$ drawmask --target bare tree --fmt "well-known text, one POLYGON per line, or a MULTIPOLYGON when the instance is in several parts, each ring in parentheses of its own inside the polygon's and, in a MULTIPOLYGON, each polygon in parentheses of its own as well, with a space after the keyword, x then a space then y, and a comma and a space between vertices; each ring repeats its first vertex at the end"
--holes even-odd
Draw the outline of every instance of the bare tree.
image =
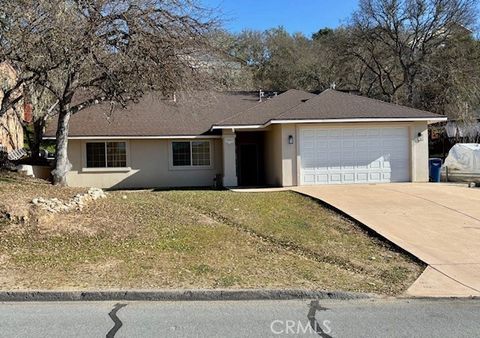
MULTIPOLYGON (((17 149, 23 146, 23 137, 24 135, 22 126, 23 118, 23 107, 20 102, 13 105, 6 110, 4 114, 0 115, 0 145, 3 145, 7 151, 17 149)), ((0 102, 3 97, 5 91, 14 86, 17 80, 17 74, 13 68, 7 63, 0 63, 0 102)), ((21 95, 21 91, 17 91, 10 95, 12 102, 19 95, 21 95)))
POLYGON ((419 80, 416 86, 417 93, 421 99, 419 103, 419 108, 443 114, 454 120, 468 120, 480 118, 480 41, 475 40, 469 35, 459 35, 453 38, 440 50, 431 56, 419 75, 419 80))
POLYGON ((251 31, 247 30, 232 37, 225 45, 227 53, 243 61, 252 73, 255 88, 261 88, 267 90, 287 90, 293 88, 308 90, 317 90, 325 87, 327 81, 327 88, 330 84, 327 79, 331 72, 329 67, 331 59, 325 59, 327 48, 320 47, 320 42, 314 41, 299 33, 290 34, 282 26, 264 31, 251 31))
POLYGON ((31 161, 38 164, 41 160, 40 155, 40 149, 42 144, 44 131, 47 124, 57 113, 57 109, 59 101, 52 93, 41 86, 29 86, 25 85, 23 90, 25 91, 24 97, 25 107, 31 110, 31 120, 25 121, 24 125, 26 140, 28 143, 31 155, 31 161))
POLYGON ((389 100, 394 100, 399 89, 404 87, 405 99, 406 103, 415 106, 415 82, 426 59, 439 48, 443 46, 450 37, 460 29, 474 24, 478 0, 361 0, 359 10, 353 15, 353 33, 352 37, 353 47, 353 52, 368 68, 375 77, 382 92, 389 100))
POLYGON ((192 83, 203 84, 207 81, 195 81, 201 73, 190 55, 196 55, 207 47, 206 36, 215 23, 209 12, 198 6, 194 0, 2 0, 0 4, 0 60, 7 60, 17 69, 19 76, 17 83, 5 92, 0 111, 0 115, 20 98, 12 94, 25 85, 47 90, 57 104, 58 120, 56 139, 56 165, 53 174, 55 184, 66 185, 66 173, 72 168, 67 153, 69 123, 71 116, 89 107, 106 101, 115 104, 126 105, 129 101, 136 100, 148 91, 159 91, 167 93, 189 87, 192 83))

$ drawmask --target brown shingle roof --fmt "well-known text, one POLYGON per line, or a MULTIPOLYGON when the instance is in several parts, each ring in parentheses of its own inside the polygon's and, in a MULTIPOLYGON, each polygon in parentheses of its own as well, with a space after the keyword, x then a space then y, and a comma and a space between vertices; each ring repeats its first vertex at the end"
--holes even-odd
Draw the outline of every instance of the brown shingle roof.
MULTIPOLYGON (((153 93, 146 95, 137 103, 131 104, 125 109, 118 108, 110 113, 110 104, 101 104, 84 110, 71 118, 69 135, 73 137, 120 136, 176 136, 199 135, 208 133, 212 127, 252 125, 262 125, 275 120, 345 119, 392 118, 438 118, 443 116, 428 112, 333 90, 327 90, 318 95, 298 90, 290 90, 259 103, 257 93, 249 92, 228 93, 208 92, 199 92, 189 95, 178 95, 177 102, 163 100, 160 95, 153 93)), ((55 135, 56 123, 54 119, 49 125, 45 134, 47 137, 55 135)))
POLYGON ((274 119, 279 120, 314 119, 344 119, 367 118, 438 118, 443 116, 433 113, 369 98, 362 96, 350 94, 330 89, 325 91, 301 105, 295 107, 284 112, 274 119))
MULTIPOLYGON (((208 132, 213 124, 246 109, 258 104, 258 93, 248 92, 231 92, 227 93, 209 92, 198 92, 190 95, 177 95, 177 102, 161 99, 161 95, 153 93, 144 96, 139 102, 128 105, 126 109, 119 107, 112 111, 110 104, 102 104, 91 107, 73 115, 70 121, 69 135, 73 137, 78 136, 166 136, 199 135, 208 132)), ((52 120, 48 126, 45 136, 50 137, 55 135, 56 125, 56 120, 52 120)))
POLYGON ((214 124, 215 125, 223 126, 228 125, 258 125, 263 124, 278 116, 287 110, 295 107, 301 105, 308 100, 316 96, 315 94, 293 89, 291 89, 277 96, 268 99, 264 99, 263 102, 237 114, 224 120, 214 124))

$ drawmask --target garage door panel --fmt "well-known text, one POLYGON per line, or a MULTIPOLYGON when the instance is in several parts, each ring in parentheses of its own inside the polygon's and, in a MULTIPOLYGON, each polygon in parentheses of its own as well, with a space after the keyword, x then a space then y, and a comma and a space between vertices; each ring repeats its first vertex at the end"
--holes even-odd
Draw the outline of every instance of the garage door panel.
POLYGON ((369 166, 370 169, 381 169, 382 167, 383 161, 379 160, 378 160, 371 162, 369 166))
POLYGON ((354 141, 355 145, 355 148, 359 150, 364 149, 364 150, 368 150, 369 144, 367 139, 366 138, 362 138, 356 137, 358 138, 354 141))
POLYGON ((331 184, 354 183, 375 183, 399 181, 409 181, 409 168, 410 170, 408 128, 404 127, 368 128, 331 128, 313 127, 300 130, 300 164, 301 184, 331 184), (315 135, 315 142, 312 142, 312 135, 315 135))
POLYGON ((313 129, 312 132, 312 134, 318 137, 325 137, 329 135, 329 131, 324 129, 313 129))
POLYGON ((368 173, 364 172, 359 172, 361 173, 357 173, 356 178, 356 183, 367 183, 368 181, 368 173))
POLYGON ((342 168, 347 170, 351 170, 355 169, 356 163, 354 159, 350 157, 344 157, 342 161, 342 168))
POLYGON ((344 173, 343 176, 343 183, 355 183, 355 173, 344 173))
POLYGON ((331 173, 329 179, 330 177, 330 183, 337 184, 342 183, 342 174, 340 173, 331 173))
POLYGON ((357 136, 367 136, 368 134, 368 129, 362 128, 357 128, 353 129, 354 131, 354 135, 357 136))
POLYGON ((379 128, 371 128, 373 129, 368 129, 367 135, 370 136, 380 136, 381 134, 381 129, 379 128))
POLYGON ((319 184, 328 184, 328 174, 317 174, 316 177, 316 183, 319 184))
POLYGON ((381 172, 370 172, 369 175, 369 181, 372 182, 381 182, 381 180, 383 176, 381 172))
POLYGON ((329 145, 328 142, 325 142, 325 138, 324 140, 318 141, 315 145, 316 149, 320 150, 322 149, 326 151, 327 150, 329 145))
POLYGON ((342 130, 340 129, 329 129, 328 131, 328 135, 331 137, 341 137, 342 135, 342 130))
POLYGON ((402 127, 391 127, 389 128, 382 128, 382 135, 384 136, 393 138, 396 137, 403 139, 403 138, 408 137, 408 128, 402 127))
POLYGON ((343 142, 343 149, 344 147, 343 151, 345 151, 345 148, 349 149, 349 150, 354 148, 355 146, 355 142, 353 138, 351 139, 344 139, 343 142))
POLYGON ((315 180, 315 174, 309 174, 305 173, 303 177, 304 184, 315 184, 319 182, 315 180))

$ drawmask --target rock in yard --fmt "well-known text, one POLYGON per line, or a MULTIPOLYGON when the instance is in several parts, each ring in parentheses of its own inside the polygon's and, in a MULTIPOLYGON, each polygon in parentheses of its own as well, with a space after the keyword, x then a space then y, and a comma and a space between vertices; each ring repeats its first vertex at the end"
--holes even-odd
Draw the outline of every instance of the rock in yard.
POLYGON ((102 189, 96 188, 90 188, 87 193, 82 194, 78 194, 67 202, 63 202, 57 198, 45 199, 41 197, 36 198, 32 199, 32 204, 39 207, 48 212, 53 213, 64 212, 68 212, 74 210, 82 210, 87 203, 98 199, 107 197, 105 193, 102 189))

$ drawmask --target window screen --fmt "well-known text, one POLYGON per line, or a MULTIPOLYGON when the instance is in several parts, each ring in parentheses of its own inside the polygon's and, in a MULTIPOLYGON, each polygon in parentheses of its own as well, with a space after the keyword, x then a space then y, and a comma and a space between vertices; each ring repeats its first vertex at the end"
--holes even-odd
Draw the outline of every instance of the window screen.
POLYGON ((86 145, 86 156, 87 168, 114 168, 125 167, 127 166, 126 149, 126 142, 88 142, 86 145))
POLYGON ((196 141, 192 142, 192 165, 197 166, 209 166, 210 164, 210 145, 208 141, 196 141))
POLYGON ((124 142, 107 142, 107 167, 125 167, 127 166, 126 161, 126 143, 124 142))
POLYGON ((172 142, 172 158, 173 166, 210 166, 210 141, 185 141, 183 142, 172 142))
POLYGON ((189 166, 191 165, 191 161, 190 142, 172 142, 173 164, 173 166, 189 166))
POLYGON ((106 167, 106 162, 105 151, 106 151, 104 142, 97 142, 93 143, 87 143, 86 146, 87 168, 97 168, 106 167))

